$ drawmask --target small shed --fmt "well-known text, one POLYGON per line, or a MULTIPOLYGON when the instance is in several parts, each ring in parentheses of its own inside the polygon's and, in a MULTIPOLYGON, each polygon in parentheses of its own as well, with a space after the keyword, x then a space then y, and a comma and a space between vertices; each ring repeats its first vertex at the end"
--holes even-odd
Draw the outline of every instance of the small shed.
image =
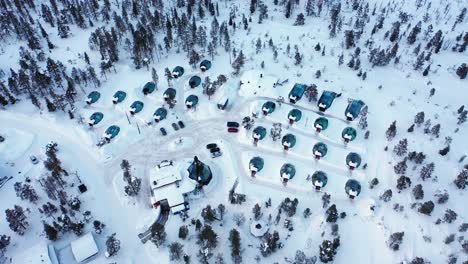
POLYGON ((154 112, 153 117, 156 123, 157 123, 162 120, 164 120, 167 116, 168 111, 165 108, 161 107, 159 108, 154 112))
POLYGON ((143 87, 142 91, 144 95, 147 95, 153 93, 156 87, 155 83, 153 82, 147 82, 143 87))
POLYGON ((263 158, 256 156, 251 159, 249 163, 249 169, 251 172, 251 176, 254 177, 255 177, 256 174, 262 170, 264 166, 264 162, 263 158))
POLYGON ((313 152, 315 156, 316 159, 318 160, 322 157, 326 156, 328 150, 327 145, 321 142, 319 142, 315 144, 313 148, 313 152))
POLYGON ((88 233, 71 242, 70 246, 74 257, 77 262, 81 263, 85 261, 98 254, 99 252, 97 245, 93 236, 92 233, 88 233))
POLYGON ((113 101, 112 99, 113 104, 121 103, 125 99, 127 94, 126 93, 126 92, 120 90, 116 92, 113 96, 113 101))
POLYGON ((107 141, 109 141, 114 138, 118 135, 120 131, 120 127, 116 126, 117 125, 113 125, 109 127, 105 130, 104 137, 107 141))
POLYGON ((345 187, 345 191, 350 199, 353 199, 359 195, 361 191, 361 185, 357 180, 353 179, 350 179, 346 182, 345 187))
POLYGON ((289 163, 286 163, 285 165, 284 163, 280 170, 280 176, 282 180, 283 183, 285 184, 295 176, 296 172, 295 166, 289 163))
POLYGON ((99 112, 95 112, 90 116, 89 121, 88 123, 90 127, 91 127, 101 122, 104 116, 103 113, 99 112))
POLYGON ((163 96, 163 97, 166 102, 169 101, 174 100, 176 96, 176 90, 173 88, 167 88, 164 93, 163 96))
POLYGON ((300 84, 296 83, 291 90, 288 96, 290 103, 294 104, 298 102, 302 97, 303 96, 307 86, 304 84, 300 84))
POLYGON ((189 80, 189 86, 192 88, 198 87, 201 83, 202 81, 200 77, 196 75, 192 76, 189 80))
POLYGON ((346 143, 347 143, 354 140, 356 138, 357 134, 357 130, 351 127, 347 127, 343 129, 342 133, 342 137, 345 142, 346 143))
POLYGON ((212 65, 211 61, 204 59, 206 60, 203 60, 200 64, 200 68, 202 72, 204 72, 210 69, 212 65))
POLYGON ((323 117, 318 117, 314 122, 314 126, 316 130, 316 132, 320 133, 322 130, 326 130, 328 128, 328 124, 329 122, 327 118, 323 117))
POLYGON ((250 226, 250 231, 253 236, 257 237, 261 237, 265 235, 269 228, 268 224, 263 221, 259 220, 261 221, 253 221, 250 226))
POLYGON ((94 103, 98 101, 101 95, 98 91, 92 91, 92 92, 88 94, 86 101, 87 104, 89 105, 94 103))
POLYGON ((172 74, 173 78, 177 78, 176 79, 180 77, 184 74, 184 68, 180 66, 177 66, 173 69, 172 74))
POLYGON ((200 187, 205 186, 209 184, 212 178, 212 173, 210 167, 208 166, 204 163, 199 160, 197 156, 195 156, 191 164, 188 168, 187 170, 189 174, 189 178, 195 181, 199 184, 200 187))
POLYGON ((365 104, 363 101, 359 100, 352 100, 348 105, 345 111, 345 115, 348 121, 352 121, 358 117, 361 111, 365 104))
POLYGON ((317 103, 317 105, 320 111, 324 112, 325 111, 329 108, 330 108, 335 98, 341 96, 341 93, 339 94, 336 93, 331 91, 323 91, 323 92, 319 99, 317 103))
POLYGON ((284 148, 284 150, 288 150, 296 145, 296 137, 292 134, 287 134, 283 136, 282 140, 282 144, 284 148))
POLYGON ((260 140, 264 139, 267 133, 266 128, 265 128, 261 126, 257 126, 253 131, 253 132, 252 136, 254 140, 254 144, 257 144, 259 140, 260 140))
POLYGON ((298 109, 292 109, 288 114, 288 119, 290 124, 292 124, 301 120, 302 116, 302 111, 301 111, 298 109))
POLYGON ((312 183, 315 188, 317 191, 321 190, 321 188, 325 187, 328 181, 328 178, 325 172, 321 171, 316 171, 312 176, 312 183))
POLYGON ((276 104, 275 103, 271 101, 268 101, 264 103, 262 107, 262 111, 265 116, 269 114, 273 113, 276 107, 276 104))
POLYGON ((350 152, 346 157, 346 163, 348 166, 350 170, 354 170, 354 169, 359 167, 361 163, 362 159, 361 159, 360 155, 354 152, 350 152))
POLYGON ((198 103, 199 99, 198 100, 198 96, 192 94, 187 97, 185 101, 185 106, 186 104, 187 109, 195 108, 198 103))
POLYGON ((133 115, 140 112, 143 108, 144 107, 144 103, 140 101, 134 101, 131 105, 129 111, 131 115, 133 115))

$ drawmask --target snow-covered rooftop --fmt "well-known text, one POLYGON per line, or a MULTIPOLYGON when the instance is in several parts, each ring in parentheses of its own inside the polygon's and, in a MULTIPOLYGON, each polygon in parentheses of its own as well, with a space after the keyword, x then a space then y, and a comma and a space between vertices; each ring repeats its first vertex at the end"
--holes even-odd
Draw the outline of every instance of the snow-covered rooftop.
POLYGON ((97 254, 99 251, 93 236, 92 233, 87 233, 81 237, 71 242, 71 249, 75 258, 76 261, 80 263, 81 262, 97 254))
MULTIPOLYGON (((150 181, 152 192, 152 202, 155 203, 161 201, 166 200, 170 207, 175 207, 184 203, 184 194, 189 193, 193 191, 195 187, 195 182, 189 179, 183 165, 186 163, 179 163, 162 167, 156 167, 150 171, 150 181)), ((175 208, 172 208, 173 212, 175 212, 175 208)))
POLYGON ((261 221, 253 221, 250 226, 250 230, 252 234, 256 237, 260 237, 262 236, 268 231, 269 227, 265 222, 261 221))

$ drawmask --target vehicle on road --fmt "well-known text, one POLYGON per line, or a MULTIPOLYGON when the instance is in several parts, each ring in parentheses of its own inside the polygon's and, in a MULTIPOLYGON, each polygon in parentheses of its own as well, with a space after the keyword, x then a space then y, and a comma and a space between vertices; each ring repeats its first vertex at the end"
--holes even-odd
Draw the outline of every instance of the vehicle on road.
POLYGON ((231 128, 228 128, 228 132, 231 133, 237 133, 238 132, 238 128, 233 127, 229 127, 231 128))
POLYGON ((163 136, 166 136, 167 134, 167 132, 165 128, 160 128, 160 131, 163 136))
POLYGON ((180 120, 179 122, 178 120, 178 124, 181 129, 185 128, 185 123, 184 125, 183 121, 180 120))
POLYGON ((208 149, 212 149, 217 147, 217 144, 215 143, 210 143, 206 145, 207 150, 208 149))
POLYGON ((30 155, 30 159, 33 164, 38 164, 39 162, 39 161, 36 156, 32 155, 31 157, 30 155))
POLYGON ((222 153, 220 151, 212 153, 212 158, 214 158, 222 156, 222 153))
POLYGON ((171 125, 175 131, 178 131, 179 130, 179 126, 175 123, 172 123, 171 125))
POLYGON ((232 121, 228 121, 227 123, 227 127, 232 127, 237 128, 239 127, 239 123, 237 122, 232 121))
POLYGON ((156 166, 159 168, 170 166, 174 165, 173 164, 173 162, 168 160, 163 160, 156 166))
POLYGON ((210 149, 210 151, 212 158, 214 158, 218 157, 222 155, 222 153, 219 147, 215 147, 215 148, 210 149))
POLYGON ((215 148, 210 149, 210 153, 213 153, 221 151, 220 150, 220 148, 219 147, 215 147, 215 148))

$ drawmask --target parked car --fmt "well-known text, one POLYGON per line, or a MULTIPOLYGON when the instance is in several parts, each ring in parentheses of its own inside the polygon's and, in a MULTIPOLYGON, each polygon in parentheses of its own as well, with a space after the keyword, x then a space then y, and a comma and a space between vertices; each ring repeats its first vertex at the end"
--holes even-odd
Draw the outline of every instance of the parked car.
POLYGON ((172 123, 171 125, 175 131, 178 131, 179 130, 179 126, 175 123, 172 123))
POLYGON ((221 151, 220 150, 220 148, 219 147, 215 147, 215 148, 210 149, 210 153, 213 153, 221 151))
POLYGON ((160 130, 161 134, 164 136, 168 135, 167 134, 167 132, 165 128, 161 127, 160 130))
POLYGON ((223 155, 222 154, 220 151, 216 151, 218 152, 215 152, 211 154, 213 159, 214 158, 215 158, 223 155))
POLYGON ((32 155, 31 154, 30 159, 33 164, 38 164, 39 162, 39 161, 36 156, 32 155))
POLYGON ((167 160, 164 160, 160 162, 157 166, 159 168, 170 166, 174 165, 173 164, 172 159, 171 161, 167 160))
POLYGON ((181 129, 185 128, 185 123, 184 125, 183 121, 180 120, 179 122, 178 120, 178 124, 181 129))
POLYGON ((227 122, 227 127, 231 127, 238 128, 239 127, 239 123, 237 122, 236 122, 231 121, 227 122))
POLYGON ((233 127, 229 127, 228 130, 229 133, 237 133, 238 132, 238 128, 233 127))
POLYGON ((207 144, 206 147, 208 149, 212 149, 217 147, 217 144, 215 143, 209 143, 211 144, 207 144))

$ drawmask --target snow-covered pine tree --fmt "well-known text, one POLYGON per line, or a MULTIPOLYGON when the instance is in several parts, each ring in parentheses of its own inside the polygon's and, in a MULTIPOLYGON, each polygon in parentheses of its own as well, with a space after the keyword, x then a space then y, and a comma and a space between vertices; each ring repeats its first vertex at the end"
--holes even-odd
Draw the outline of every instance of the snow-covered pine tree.
POLYGON ((305 17, 303 13, 299 13, 296 18, 296 20, 293 25, 296 26, 301 26, 305 24, 305 17))
POLYGON ((424 198, 424 193, 423 188, 421 184, 418 184, 413 188, 412 193, 413 195, 416 200, 419 200, 424 198))
POLYGON ((398 162, 394 167, 394 172, 399 175, 404 175, 406 173, 407 167, 407 158, 405 157, 402 161, 398 162))
POLYGON ((333 242, 329 240, 324 240, 322 243, 319 248, 319 255, 320 261, 324 263, 333 262, 334 258, 337 253, 337 250, 340 245, 340 241, 339 237, 333 240, 333 242))
POLYGON ((434 204, 432 201, 425 201, 418 210, 419 212, 423 214, 428 215, 430 216, 433 210, 435 205, 434 204))
POLYGON ((183 250, 183 246, 182 244, 177 242, 174 242, 169 245, 170 260, 172 261, 176 261, 180 260, 183 256, 184 254, 183 250))
POLYGON ((332 204, 325 212, 327 216, 326 221, 327 222, 331 223, 335 223, 337 221, 338 217, 338 212, 335 204, 332 204))
POLYGON ((468 184, 468 169, 464 169, 459 173, 457 177, 454 181, 454 184, 460 189, 465 189, 468 184))
POLYGON ((45 222, 43 222, 44 229, 44 233, 45 233, 47 238, 52 241, 55 241, 57 239, 58 235, 58 230, 57 230, 52 226, 45 222))
POLYGON ((26 230, 29 226, 25 212, 21 206, 16 205, 15 204, 13 209, 6 209, 5 213, 6 215, 6 220, 9 224, 10 229, 16 233, 21 236, 24 235, 24 234, 26 230))
POLYGON ((120 249, 120 246, 121 242, 116 237, 116 233, 113 233, 113 234, 107 237, 106 244, 106 249, 105 256, 108 258, 116 255, 120 249))
POLYGON ((381 200, 385 202, 389 202, 391 200, 393 193, 391 189, 387 189, 379 198, 381 200))
POLYGON ((407 153, 408 143, 408 141, 405 137, 404 139, 400 140, 398 144, 394 146, 394 152, 396 155, 401 157, 407 153))
POLYGON ((241 241, 240 234, 236 229, 232 229, 229 234, 229 240, 231 243, 231 255, 233 262, 233 263, 237 264, 242 263, 241 245, 241 241))
POLYGON ((36 202, 39 198, 34 188, 30 185, 25 183, 17 182, 14 185, 14 189, 16 193, 17 197, 19 197, 23 200, 27 200, 30 202, 35 204, 36 202))
POLYGON ((411 179, 408 177, 404 176, 400 176, 397 180, 397 184, 396 186, 399 191, 399 192, 410 187, 411 185, 411 179))
POLYGON ((396 232, 392 234, 391 234, 388 241, 387 242, 387 246, 388 244, 389 248, 395 251, 399 250, 400 246, 401 242, 402 243, 404 236, 405 233, 403 232, 396 232))
POLYGON ((391 125, 389 127, 386 132, 386 136, 388 141, 392 140, 396 135, 396 121, 393 121, 391 125))
POLYGON ((165 242, 166 238, 166 234, 165 230, 164 225, 161 224, 157 222, 155 222, 151 227, 151 238, 150 240, 157 246, 155 247, 159 247, 165 242))

